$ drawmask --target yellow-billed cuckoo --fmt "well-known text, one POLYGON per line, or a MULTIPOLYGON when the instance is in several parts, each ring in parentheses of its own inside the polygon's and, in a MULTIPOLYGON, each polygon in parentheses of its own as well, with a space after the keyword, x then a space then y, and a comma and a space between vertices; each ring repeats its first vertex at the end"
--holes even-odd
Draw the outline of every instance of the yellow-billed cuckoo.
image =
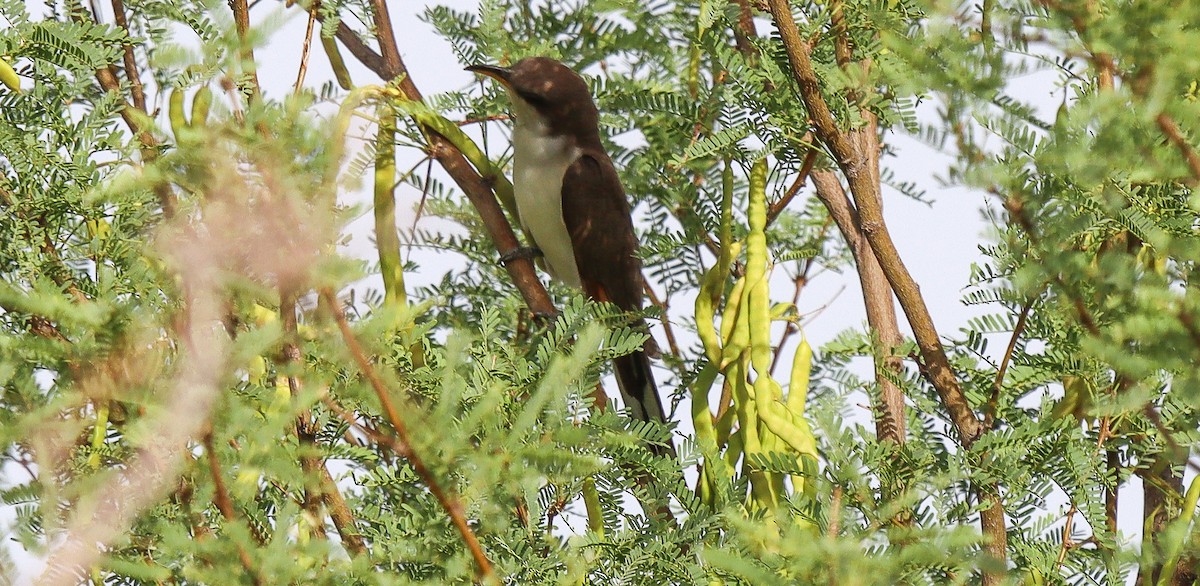
MULTIPOLYGON (((612 303, 624 311, 637 312, 643 307, 643 280, 629 204, 614 165, 602 145, 598 125, 598 110, 582 77, 556 60, 540 57, 522 59, 510 68, 475 64, 466 69, 498 80, 510 94, 513 116, 514 172, 513 183, 520 221, 544 257, 545 267, 552 277, 582 290, 594 300, 612 303)), ((654 381, 647 352, 640 350, 614 360, 616 378, 624 401, 632 416, 640 420, 666 422, 666 416, 654 381)))

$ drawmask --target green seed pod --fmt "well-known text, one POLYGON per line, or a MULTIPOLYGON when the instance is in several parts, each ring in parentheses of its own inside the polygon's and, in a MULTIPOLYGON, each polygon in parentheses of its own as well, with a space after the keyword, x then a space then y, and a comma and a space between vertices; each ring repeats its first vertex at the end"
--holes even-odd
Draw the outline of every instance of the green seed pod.
POLYGON ((339 85, 343 89, 348 90, 352 89, 353 85, 349 72, 344 63, 335 39, 320 34, 322 44, 339 85))
POLYGON ((187 126, 187 122, 184 110, 184 91, 180 88, 173 88, 168 99, 168 114, 172 131, 177 141, 180 140, 180 136, 183 130, 187 126))
POLYGON ((21 93, 20 78, 10 64, 3 59, 0 59, 0 81, 11 90, 16 93, 21 93))
POLYGON ((207 85, 199 88, 193 99, 191 111, 191 116, 190 125, 195 128, 203 128, 206 124, 212 101, 212 91, 207 85))

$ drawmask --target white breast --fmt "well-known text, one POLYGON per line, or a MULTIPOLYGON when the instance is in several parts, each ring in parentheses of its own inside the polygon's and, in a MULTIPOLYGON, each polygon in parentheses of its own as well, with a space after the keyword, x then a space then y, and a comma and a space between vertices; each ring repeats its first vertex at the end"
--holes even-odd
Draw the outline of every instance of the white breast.
POLYGON ((534 239, 536 246, 542 250, 547 270, 555 279, 579 288, 581 283, 569 234, 562 215, 562 179, 566 170, 579 156, 579 151, 567 138, 550 136, 548 127, 537 113, 517 96, 513 96, 514 112, 516 119, 513 136, 514 148, 514 191, 521 223, 534 239))

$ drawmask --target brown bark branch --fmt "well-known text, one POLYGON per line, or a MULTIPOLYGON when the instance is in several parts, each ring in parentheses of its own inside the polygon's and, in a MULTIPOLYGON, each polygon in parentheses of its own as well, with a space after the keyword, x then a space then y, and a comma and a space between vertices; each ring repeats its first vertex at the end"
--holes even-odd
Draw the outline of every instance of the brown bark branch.
MULTIPOLYGON (((325 470, 323 462, 317 455, 316 435, 317 431, 310 411, 306 409, 297 415, 294 428, 298 441, 299 458, 304 480, 302 507, 312 522, 312 529, 318 537, 325 538, 324 515, 321 510, 322 500, 320 482, 320 472, 325 470)), ((280 290, 281 301, 280 310, 284 336, 282 355, 284 368, 289 371, 286 376, 290 394, 293 399, 298 398, 302 391, 301 381, 295 374, 302 364, 302 356, 296 341, 297 337, 296 294, 291 290, 280 290)))
POLYGON ((853 255, 863 293, 868 325, 878 338, 880 347, 875 350, 884 362, 876 365, 875 380, 880 389, 880 412, 876 418, 876 433, 881 440, 888 439, 900 445, 906 443, 906 417, 903 391, 893 382, 902 370, 901 359, 895 355, 895 350, 903 341, 898 324, 891 287, 859 227, 857 210, 847 196, 835 173, 829 169, 813 172, 812 176, 818 198, 823 202, 847 243, 853 255))
MULTIPOLYGON (((125 102, 121 110, 121 115, 128 128, 134 133, 141 145, 140 153, 144 164, 152 164, 158 157, 158 149, 160 142, 140 121, 148 116, 144 108, 125 102), (139 111, 141 116, 134 113, 139 111)), ((173 217, 176 207, 176 199, 169 185, 165 182, 159 181, 154 186, 153 190, 167 219, 173 217)), ((103 90, 110 92, 120 92, 120 82, 112 70, 107 67, 100 67, 95 72, 96 79, 103 90)))
POLYGON ((817 159, 819 154, 816 149, 810 149, 803 162, 797 177, 782 197, 777 201, 769 206, 766 222, 766 226, 770 226, 776 219, 787 207, 806 183, 817 159))
POLYGON ((314 2, 308 11, 305 36, 302 45, 302 49, 300 63, 298 67, 297 78, 293 88, 293 92, 298 94, 302 86, 306 76, 311 51, 312 39, 319 10, 319 4, 314 2))
POLYGON ((1187 163, 1192 176, 1191 180, 1186 182, 1190 186, 1194 186, 1200 183, 1200 157, 1183 135, 1173 118, 1164 112, 1159 114, 1156 118, 1156 122, 1168 139, 1180 152, 1187 163))
POLYGON ((859 227, 875 254, 912 327, 931 381, 947 411, 964 447, 969 448, 978 438, 984 429, 972 410, 950 365, 919 287, 903 263, 883 220, 881 200, 872 158, 878 155, 856 147, 855 140, 838 128, 833 114, 821 93, 820 84, 810 57, 811 45, 801 37, 786 0, 769 0, 769 6, 784 44, 795 81, 815 127, 817 137, 829 146, 839 167, 847 178, 859 212, 859 227))
MULTIPOLYGON (((130 83, 131 96, 134 107, 144 112, 146 108, 144 91, 137 65, 133 45, 127 41, 122 44, 123 50, 123 60, 126 78, 130 83)), ((126 15, 123 0, 111 0, 116 24, 125 31, 127 39, 132 37, 126 15)))
MULTIPOLYGON (((214 503, 227 522, 236 522, 236 516, 233 504, 223 480, 211 433, 203 435, 202 441, 207 457, 208 468, 214 484, 214 503)), ((253 563, 253 559, 241 544, 237 544, 238 557, 241 564, 256 586, 263 586, 266 582, 265 578, 253 563)))
POLYGON ((985 408, 984 427, 989 430, 994 429, 998 408, 999 398, 1003 387, 1003 383, 1007 368, 1010 362, 1018 340, 1024 329, 1027 318, 1034 302, 1031 298, 1023 307, 1016 323, 1000 365, 993 382, 991 395, 985 408))
POLYGON ((328 470, 323 465, 320 470, 321 476, 320 481, 321 495, 344 547, 353 555, 365 555, 369 553, 364 540, 357 527, 356 521, 345 500, 328 470))
POLYGON ((1060 570, 1066 558, 1068 551, 1076 546, 1071 537, 1073 529, 1074 518, 1078 509, 1073 501, 1066 515, 1066 519, 1064 524, 1059 552, 1055 564, 1055 569, 1060 570))
POLYGON ((250 75, 251 87, 251 98, 257 96, 261 90, 256 69, 256 64, 253 50, 248 43, 248 35, 250 26, 249 9, 246 0, 228 0, 228 4, 233 12, 236 30, 241 44, 240 51, 241 66, 249 69, 246 73, 250 75))
POLYGON ((736 46, 740 52, 753 58, 757 58, 758 52, 751 40, 757 37, 756 25, 753 19, 754 15, 753 10, 750 4, 750 0, 732 0, 738 7, 738 20, 737 25, 734 29, 735 42, 736 46))
POLYGON ((380 53, 386 66, 397 75, 401 74, 405 69, 401 59, 390 18, 386 0, 371 0, 372 14, 374 25, 374 30, 380 49, 380 53))
MULTIPOLYGON (((425 128, 429 141, 429 155, 438 161, 467 197, 477 211, 498 253, 505 255, 518 249, 520 244, 492 189, 491 184, 476 171, 457 148, 445 138, 425 128)), ((343 22, 339 24, 336 35, 351 54, 382 79, 389 80, 399 78, 398 87, 405 98, 415 101, 423 101, 423 96, 407 72, 405 65, 398 55, 390 60, 366 45, 358 35, 343 22)), ((552 315, 556 313, 553 303, 536 273, 532 259, 518 258, 504 265, 530 310, 539 315, 552 315)), ((393 39, 389 31, 387 38, 393 39)))
POLYGON ((833 0, 830 4, 831 24, 833 31, 833 38, 835 53, 835 60, 839 67, 846 67, 851 63, 852 55, 849 36, 845 21, 844 12, 844 2, 841 0, 833 0))
POLYGON ((449 516, 475 561, 480 578, 490 580, 495 578, 494 571, 475 534, 467 522, 463 505, 455 496, 441 486, 440 482, 415 451, 407 427, 401 418, 388 390, 351 329, 337 300, 330 289, 323 289, 320 294, 326 303, 326 307, 331 311, 348 349, 356 364, 375 392, 388 422, 396 434, 396 441, 388 444, 399 449, 398 453, 406 458, 449 516))
MULTIPOLYGON (((835 161, 848 181, 858 214, 857 226, 873 252, 887 282, 898 299, 912 329, 922 356, 924 370, 948 413, 963 449, 969 449, 985 430, 971 407, 950 364, 918 285, 903 263, 884 222, 878 165, 878 137, 874 118, 864 111, 869 123, 863 128, 847 133, 839 129, 833 113, 821 92, 821 84, 811 60, 812 45, 802 38, 786 0, 766 0, 783 43, 798 90, 814 126, 814 133, 833 153, 835 161)), ((1007 559, 1007 539, 1003 505, 998 486, 994 484, 976 484, 974 488, 981 502, 989 505, 980 514, 980 526, 985 539, 984 551, 1003 567, 1007 559)), ((997 585, 1003 580, 1003 573, 983 572, 984 586, 997 585)))
POLYGON ((1152 563, 1139 567, 1136 584, 1148 586, 1160 584, 1163 578, 1167 578, 1167 584, 1182 586, 1191 582, 1177 582, 1171 577, 1162 576, 1163 566, 1164 532, 1175 517, 1171 512, 1178 507, 1178 502, 1183 492, 1183 477, 1175 472, 1174 457, 1169 452, 1158 454, 1150 458, 1148 465, 1136 473, 1143 479, 1143 523, 1144 531, 1142 545, 1143 550, 1150 548, 1154 553, 1152 563))

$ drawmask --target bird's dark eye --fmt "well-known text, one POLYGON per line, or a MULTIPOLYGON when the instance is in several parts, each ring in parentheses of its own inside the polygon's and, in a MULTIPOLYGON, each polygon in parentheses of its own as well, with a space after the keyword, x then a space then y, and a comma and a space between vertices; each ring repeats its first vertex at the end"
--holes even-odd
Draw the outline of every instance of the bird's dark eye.
POLYGON ((549 101, 544 96, 531 92, 518 90, 517 93, 523 100, 532 105, 538 107, 546 105, 549 101))

